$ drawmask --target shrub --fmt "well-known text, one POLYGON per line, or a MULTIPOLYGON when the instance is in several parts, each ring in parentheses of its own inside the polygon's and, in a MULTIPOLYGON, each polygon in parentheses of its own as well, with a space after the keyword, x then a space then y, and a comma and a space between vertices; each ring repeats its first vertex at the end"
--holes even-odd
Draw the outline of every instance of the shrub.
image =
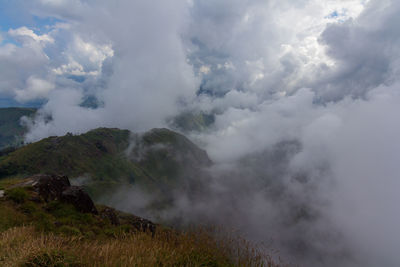
MULTIPOLYGON (((18 212, 11 206, 13 205, 1 205, 0 208, 0 232, 1 232, 15 226, 19 226, 24 224, 27 220, 27 218, 25 215, 18 212)), ((1 246, 0 249, 1 251, 1 246)), ((1 261, 0 264, 1 266, 1 261)))
POLYGON ((66 225, 64 225, 59 228, 59 232, 66 235, 81 235, 81 231, 78 228, 66 225))
POLYGON ((54 201, 47 204, 46 210, 55 217, 60 219, 61 220, 65 221, 65 224, 72 224, 81 223, 89 225, 94 223, 94 220, 92 215, 87 213, 83 213, 76 210, 76 208, 72 205, 63 203, 56 201, 54 201))
POLYGON ((37 210, 37 209, 36 205, 31 202, 27 202, 22 205, 21 205, 20 209, 23 210, 21 211, 27 214, 32 214, 36 212, 37 210))
POLYGON ((50 215, 42 211, 40 211, 33 214, 33 224, 38 231, 46 232, 50 231, 54 231, 55 227, 53 220, 50 215))
POLYGON ((14 188, 6 191, 6 197, 11 200, 18 204, 22 204, 23 203, 28 199, 29 195, 25 189, 23 188, 17 187, 19 188, 14 188))

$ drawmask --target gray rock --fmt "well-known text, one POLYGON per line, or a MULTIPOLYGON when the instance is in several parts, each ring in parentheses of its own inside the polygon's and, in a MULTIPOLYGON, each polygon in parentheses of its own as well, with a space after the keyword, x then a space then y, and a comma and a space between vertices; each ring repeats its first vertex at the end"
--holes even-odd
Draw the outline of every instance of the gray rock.
POLYGON ((66 188, 70 187, 70 183, 67 176, 51 175, 44 175, 35 175, 30 178, 31 184, 35 191, 47 202, 56 200, 60 200, 62 193, 66 188))
POLYGON ((75 186, 71 186, 69 187, 68 187, 62 192, 60 200, 65 203, 72 204, 77 210, 81 212, 86 213, 98 214, 98 212, 92 200, 89 196, 81 187, 75 186))
POLYGON ((65 203, 72 204, 79 212, 98 214, 98 212, 92 200, 89 196, 81 187, 75 186, 71 186, 70 182, 67 176, 54 175, 50 175, 40 174, 41 175, 36 175, 29 178, 24 183, 17 185, 21 187, 32 186, 34 190, 38 195, 42 199, 47 202, 54 201, 59 201, 65 203))
POLYGON ((106 207, 108 208, 106 208, 100 212, 100 216, 105 219, 108 219, 111 223, 112 224, 117 226, 120 225, 120 222, 118 217, 114 209, 110 208, 106 207))
POLYGON ((133 215, 129 214, 131 215, 125 215, 121 216, 121 219, 123 219, 129 224, 136 228, 139 231, 145 232, 149 232, 154 236, 156 229, 156 224, 146 219, 133 215))

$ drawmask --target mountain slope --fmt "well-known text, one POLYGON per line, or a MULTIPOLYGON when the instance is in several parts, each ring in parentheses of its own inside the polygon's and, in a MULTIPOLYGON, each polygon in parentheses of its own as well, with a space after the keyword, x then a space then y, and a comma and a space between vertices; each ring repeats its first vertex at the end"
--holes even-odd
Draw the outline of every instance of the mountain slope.
POLYGON ((70 176, 72 179, 84 176, 85 183, 90 193, 95 197, 124 184, 134 184, 152 190, 165 190, 175 187, 194 176, 205 166, 211 164, 206 152, 200 149, 184 136, 167 129, 155 129, 143 134, 134 134, 127 130, 99 128, 80 135, 67 134, 61 137, 50 137, 34 143, 26 145, 11 153, 0 158, 0 179, 5 177, 16 176, 22 177, 38 173, 61 174, 70 176))
POLYGON ((175 129, 179 129, 180 131, 187 132, 200 132, 204 131, 208 128, 215 122, 215 118, 214 114, 209 114, 200 112, 196 112, 195 111, 191 112, 185 112, 173 118, 170 122, 171 127, 175 129))
POLYGON ((215 232, 201 229, 188 232, 184 232, 165 227, 134 215, 121 212, 105 206, 95 205, 81 188, 70 185, 68 178, 63 176, 36 175, 23 180, 19 179, 0 180, 0 266, 159 266, 276 266, 264 252, 239 238, 220 232, 215 236, 215 232), (88 205, 92 207, 88 211, 81 210, 88 205), (82 201, 82 196, 86 196, 87 201, 82 201), (68 194, 71 190, 79 194, 68 194))
POLYGON ((36 113, 36 109, 32 108, 0 108, 0 149, 11 146, 16 146, 20 145, 23 140, 23 136, 26 132, 26 128, 20 124, 21 117, 25 116, 29 117, 34 115, 36 113))

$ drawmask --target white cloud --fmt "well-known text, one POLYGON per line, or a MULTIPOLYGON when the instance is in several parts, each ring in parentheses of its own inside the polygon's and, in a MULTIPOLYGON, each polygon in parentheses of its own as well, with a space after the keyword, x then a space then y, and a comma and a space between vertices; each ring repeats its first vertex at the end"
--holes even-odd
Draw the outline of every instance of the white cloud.
POLYGON ((114 52, 111 45, 91 43, 92 42, 85 42, 79 35, 75 35, 65 51, 63 51, 63 54, 67 63, 57 67, 52 70, 58 75, 72 75, 83 76, 87 75, 96 76, 101 73, 102 65, 105 60, 114 56, 114 52))
MULTIPOLYGON (((55 74, 99 74, 99 87, 93 86, 88 89, 104 103, 104 114, 102 110, 102 121, 98 121, 99 126, 108 124, 123 128, 128 128, 134 130, 143 130, 165 124, 165 119, 174 115, 181 109, 181 105, 194 97, 198 85, 198 81, 187 61, 180 33, 186 24, 188 12, 186 3, 178 2, 173 5, 161 4, 154 6, 150 3, 140 2, 123 2, 118 6, 105 1, 88 11, 83 8, 77 15, 81 17, 83 23, 77 24, 72 23, 69 32, 73 32, 59 61, 64 63, 55 66, 51 71, 55 74)), ((62 134, 55 124, 44 125, 39 123, 43 128, 42 136, 48 135, 49 129, 58 134, 62 134)), ((33 136, 40 136, 41 127, 35 127, 33 136)), ((59 106, 67 109, 67 105, 52 105, 56 110, 59 106)), ((87 130, 90 124, 85 124, 80 130, 87 130)), ((72 119, 67 116, 60 116, 59 119, 72 119)), ((76 108, 71 106, 71 111, 76 108)))
POLYGON ((26 83, 26 87, 22 89, 19 89, 15 90, 16 98, 17 101, 22 102, 26 102, 32 100, 47 98, 50 92, 50 91, 54 89, 54 84, 46 80, 41 79, 33 76, 29 77, 26 83))
POLYGON ((11 29, 8 31, 9 35, 15 38, 24 37, 29 37, 33 39, 33 40, 42 44, 49 43, 54 43, 54 39, 50 36, 47 34, 38 35, 33 32, 33 30, 29 29, 26 27, 22 27, 15 29, 11 29))
POLYGON ((111 46, 112 45, 99 45, 92 43, 83 41, 81 37, 77 36, 75 36, 72 49, 78 54, 81 54, 89 59, 89 61, 93 63, 94 64, 100 65, 107 57, 112 57, 114 54, 114 52, 111 46))
POLYGON ((194 41, 190 56, 193 64, 199 64, 199 71, 202 65, 208 65, 213 71, 206 78, 203 85, 205 89, 220 93, 235 89, 257 91, 261 95, 282 91, 291 92, 308 85, 306 79, 313 79, 312 75, 320 69, 321 65, 334 66, 334 61, 326 55, 324 46, 319 43, 319 37, 329 23, 341 22, 359 16, 365 5, 365 1, 358 0, 342 1, 317 1, 313 0, 303 1, 253 1, 219 1, 218 4, 198 1, 193 1, 192 14, 192 23, 188 30, 188 36, 194 41), (221 68, 227 61, 236 67, 224 70, 221 68), (338 16, 328 16, 336 11, 338 16))
MULTIPOLYGON (((25 81, 28 81, 30 77, 35 77, 39 79, 45 80, 50 77, 47 74, 47 67, 49 63, 49 58, 43 50, 44 46, 39 43, 43 41, 36 41, 31 36, 28 40, 24 40, 22 46, 18 46, 11 43, 0 44, 0 94, 10 97, 17 96, 17 92, 18 90, 20 95, 26 86, 25 81)), ((25 97, 19 96, 19 99, 23 99, 25 97)))

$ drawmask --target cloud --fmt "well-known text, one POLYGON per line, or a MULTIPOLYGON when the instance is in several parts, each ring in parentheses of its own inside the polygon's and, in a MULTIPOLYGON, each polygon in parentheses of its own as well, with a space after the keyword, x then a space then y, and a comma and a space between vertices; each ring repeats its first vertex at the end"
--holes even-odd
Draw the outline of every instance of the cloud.
MULTIPOLYGON (((54 39, 50 36, 48 34, 38 35, 33 32, 33 30, 29 29, 26 27, 20 27, 22 28, 15 29, 11 29, 8 31, 9 35, 18 39, 19 38, 29 37, 33 39, 35 42, 44 43, 54 43, 54 39)), ((24 42, 23 39, 22 42, 24 42)))
POLYGON ((0 57, 2 57, 0 64, 0 68, 3 70, 1 74, 0 94, 3 98, 6 97, 13 98, 20 103, 28 101, 47 100, 51 89, 65 88, 66 87, 91 92, 93 87, 99 87, 103 81, 101 77, 103 65, 103 62, 114 56, 112 46, 108 43, 98 43, 95 41, 86 41, 79 35, 71 32, 72 24, 60 22, 50 26, 41 34, 33 30, 26 27, 22 27, 8 30, 7 35, 7 42, 0 44, 0 57), (37 80, 41 80, 40 89, 38 86, 37 80))
MULTIPOLYGON (((325 215, 332 219, 345 236, 355 250, 355 255, 362 261, 361 265, 372 266, 379 264, 388 266, 395 265, 400 261, 393 249, 397 247, 400 241, 400 236, 395 233, 400 218, 395 211, 395 204, 398 198, 394 188, 398 188, 400 182, 397 176, 399 170, 395 160, 400 152, 400 147, 397 146, 397 138, 400 128, 395 115, 398 111, 399 91, 400 86, 398 82, 390 87, 382 86, 374 89, 368 93, 365 100, 352 101, 348 99, 325 108, 323 114, 306 127, 303 131, 301 142, 303 146, 303 151, 295 156, 292 162, 292 168, 311 171, 317 169, 324 162, 328 164, 332 176, 330 185, 321 191, 330 203, 330 207, 325 211, 325 215)), ((325 177, 317 177, 314 178, 317 184, 325 177)))
MULTIPOLYGON (((89 11, 83 8, 76 15, 84 21, 75 26, 73 22, 68 32, 75 32, 63 51, 68 60, 53 69, 54 74, 95 74, 99 74, 81 86, 67 82, 67 86, 80 90, 84 94, 88 91, 103 103, 103 107, 96 111, 91 111, 102 116, 102 121, 96 122, 98 126, 105 125, 136 130, 144 130, 154 127, 165 125, 166 118, 176 115, 184 104, 194 98, 198 85, 198 80, 187 60, 180 34, 185 26, 188 14, 186 2, 177 1, 172 7, 163 3, 155 6, 150 3, 138 2, 122 2, 118 6, 105 1, 89 11), (83 38, 86 32, 91 32, 93 38, 83 38)), ((34 136, 38 138, 48 135, 50 130, 58 134, 63 134, 54 124, 46 125, 38 121, 37 125, 43 125, 43 131, 40 135, 41 127, 35 127, 28 138, 34 136)), ((64 108, 64 112, 72 115, 80 103, 71 103, 72 106, 58 105, 64 108)), ((88 130, 90 124, 85 124, 69 130, 77 132, 88 130)), ((50 99, 48 103, 62 100, 50 99)), ((71 120, 72 116, 59 118, 71 120)), ((70 122, 58 122, 63 125, 70 122)), ((64 62, 61 57, 58 62, 64 62)), ((48 105, 44 108, 50 111, 48 105)))
POLYGON ((198 1, 194 1, 192 9, 192 23, 187 37, 190 41, 191 49, 189 55, 192 64, 199 70, 202 66, 207 65, 211 71, 204 76, 202 87, 206 91, 211 91, 220 96, 232 90, 240 90, 256 92, 259 98, 268 98, 277 92, 283 92, 292 93, 301 88, 310 86, 309 79, 314 80, 314 73, 320 72, 322 68, 327 68, 335 63, 325 53, 325 49, 318 41, 319 36, 324 30, 328 23, 340 22, 358 16, 362 10, 364 5, 362 1, 330 1, 322 3, 318 1, 254 1, 218 1, 218 4, 198 1), (335 10, 340 10, 341 17, 329 18, 328 15, 335 10), (220 68, 229 64, 231 68, 220 68))
POLYGON ((113 57, 114 53, 111 45, 103 44, 98 44, 89 42, 85 42, 79 35, 75 35, 72 42, 68 46, 64 52, 67 62, 66 64, 63 64, 53 70, 57 75, 71 75, 82 76, 89 75, 96 76, 100 74, 103 62, 108 58, 113 57))
POLYGON ((333 70, 324 74, 314 85, 319 88, 319 94, 323 95, 325 98, 334 100, 349 95, 356 97, 363 97, 369 90, 373 89, 382 84, 389 85, 393 83, 397 78, 399 67, 399 61, 394 55, 398 54, 399 31, 394 26, 400 21, 395 11, 399 10, 399 4, 395 1, 383 1, 379 3, 375 1, 371 1, 363 14, 356 20, 349 20, 341 24, 333 24, 328 26, 321 36, 321 42, 327 46, 327 52, 337 63, 333 70), (371 25, 371 20, 378 21, 377 24, 371 25))
POLYGON ((50 91, 54 89, 54 84, 51 83, 46 80, 44 80, 37 78, 33 76, 31 76, 27 79, 26 86, 24 89, 17 89, 15 92, 16 96, 16 100, 20 102, 26 102, 30 100, 34 100, 43 98, 47 98, 47 95, 48 97, 50 91))
MULTIPOLYGON (((42 80, 46 80, 49 78, 47 74, 47 67, 49 63, 49 59, 43 50, 44 48, 43 40, 47 40, 46 37, 38 36, 36 40, 30 36, 26 36, 21 39, 21 47, 11 43, 3 43, 0 47, 0 94, 12 97, 17 97, 20 99, 30 99, 33 95, 25 97, 22 95, 24 90, 32 91, 32 88, 26 88, 28 87, 32 87, 32 81, 29 77, 35 77, 42 80)), ((19 33, 18 36, 22 36, 19 33)))

